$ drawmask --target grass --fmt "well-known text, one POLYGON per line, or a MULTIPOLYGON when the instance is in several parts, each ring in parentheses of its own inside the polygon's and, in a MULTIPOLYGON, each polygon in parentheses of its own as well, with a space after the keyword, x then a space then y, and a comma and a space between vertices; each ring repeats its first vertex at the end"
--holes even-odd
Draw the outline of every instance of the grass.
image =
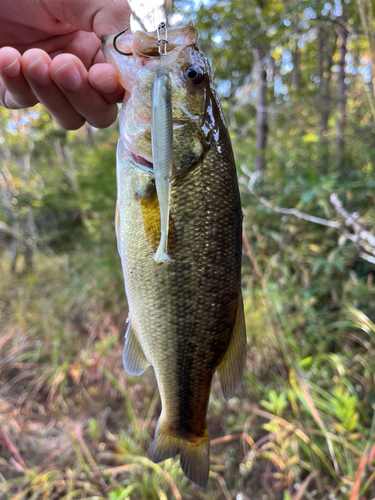
POLYGON ((154 465, 147 457, 160 410, 160 403, 152 368, 141 377, 127 376, 123 370, 121 356, 127 312, 120 269, 97 254, 77 253, 52 259, 39 256, 38 271, 31 275, 11 275, 6 257, 1 260, 0 325, 0 498, 5 500, 78 499, 140 500, 191 499, 281 500, 322 499, 358 500, 375 498, 375 426, 374 413, 375 325, 360 310, 348 305, 346 317, 331 327, 342 330, 342 349, 330 352, 304 345, 299 334, 299 318, 291 314, 277 285, 266 280, 258 269, 258 280, 244 290, 246 316, 249 333, 248 367, 239 394, 227 403, 223 400, 218 380, 214 379, 208 417, 211 440, 211 471, 207 490, 201 492, 184 478, 177 459, 154 465))

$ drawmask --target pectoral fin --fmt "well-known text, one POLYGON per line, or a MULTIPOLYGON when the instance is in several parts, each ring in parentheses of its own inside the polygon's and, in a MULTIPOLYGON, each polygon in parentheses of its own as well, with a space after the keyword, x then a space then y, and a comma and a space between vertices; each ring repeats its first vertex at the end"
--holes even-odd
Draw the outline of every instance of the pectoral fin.
POLYGON ((246 331, 242 296, 241 294, 239 301, 235 323, 230 343, 224 357, 217 370, 222 389, 225 399, 231 399, 241 380, 246 363, 246 331))
POLYGON ((125 338, 125 344, 123 354, 123 361, 124 367, 127 373, 133 375, 141 375, 150 364, 146 358, 142 348, 135 330, 132 326, 131 320, 129 320, 128 327, 126 331, 125 338))

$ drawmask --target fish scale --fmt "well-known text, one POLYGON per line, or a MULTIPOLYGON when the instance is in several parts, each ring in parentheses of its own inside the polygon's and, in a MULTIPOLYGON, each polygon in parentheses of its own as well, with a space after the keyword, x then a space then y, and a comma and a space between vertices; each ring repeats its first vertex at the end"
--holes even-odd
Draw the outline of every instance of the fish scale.
MULTIPOLYGON (((209 471, 209 442, 206 417, 213 374, 217 369, 225 398, 231 397, 241 378, 246 356, 246 341, 240 281, 242 217, 235 165, 228 132, 212 85, 208 61, 193 41, 176 43, 178 31, 173 32, 175 57, 168 53, 165 62, 171 75, 173 118, 190 115, 187 128, 174 129, 173 152, 177 172, 171 185, 168 248, 169 260, 158 264, 152 259, 160 240, 160 214, 153 172, 144 170, 134 159, 134 154, 142 156, 149 147, 144 145, 149 140, 143 115, 138 140, 131 143, 125 139, 126 116, 122 116, 123 130, 119 142, 117 158, 118 198, 116 224, 119 250, 123 267, 130 321, 125 340, 124 363, 128 373, 139 374, 151 363, 155 372, 162 402, 162 410, 149 456, 157 462, 180 453, 180 464, 186 476, 202 488, 206 485, 209 471), (201 64, 205 79, 200 87, 182 80, 181 74, 185 64, 201 64)), ((137 88, 125 107, 134 106, 140 96, 150 99, 145 89, 149 88, 156 66, 148 58, 149 75, 143 66, 139 81, 133 67, 129 78, 137 88)), ((108 60, 120 66, 117 54, 113 55, 109 41, 105 53, 108 60)), ((136 115, 141 112, 135 106, 132 115, 132 133, 137 132, 136 115)), ((137 36, 137 32, 131 40, 133 52, 137 50, 137 36)), ((149 103, 143 103, 142 111, 148 118, 149 103)), ((179 30, 192 29, 190 25, 179 30)))

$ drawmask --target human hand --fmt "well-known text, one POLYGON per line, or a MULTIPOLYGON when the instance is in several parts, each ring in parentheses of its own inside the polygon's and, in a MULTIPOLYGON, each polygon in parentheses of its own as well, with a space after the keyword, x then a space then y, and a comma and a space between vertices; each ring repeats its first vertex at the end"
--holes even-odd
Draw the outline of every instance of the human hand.
POLYGON ((116 70, 110 65, 106 63, 100 49, 100 38, 106 34, 115 33, 129 26, 130 12, 128 4, 123 0, 3 0, 0 15, 0 101, 2 106, 13 109, 26 108, 41 102, 50 113, 58 125, 65 129, 77 129, 87 121, 92 125, 100 128, 108 126, 115 121, 117 114, 117 102, 121 101, 124 91, 119 82, 116 70))

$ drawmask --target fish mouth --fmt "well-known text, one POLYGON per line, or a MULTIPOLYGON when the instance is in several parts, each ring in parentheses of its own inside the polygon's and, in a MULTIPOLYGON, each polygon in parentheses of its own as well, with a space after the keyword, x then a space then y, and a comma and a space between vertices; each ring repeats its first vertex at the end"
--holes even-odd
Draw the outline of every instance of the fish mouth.
POLYGON ((133 152, 131 152, 131 157, 134 162, 135 163, 142 168, 146 169, 148 171, 154 172, 154 168, 153 163, 148 160, 142 156, 133 152))

